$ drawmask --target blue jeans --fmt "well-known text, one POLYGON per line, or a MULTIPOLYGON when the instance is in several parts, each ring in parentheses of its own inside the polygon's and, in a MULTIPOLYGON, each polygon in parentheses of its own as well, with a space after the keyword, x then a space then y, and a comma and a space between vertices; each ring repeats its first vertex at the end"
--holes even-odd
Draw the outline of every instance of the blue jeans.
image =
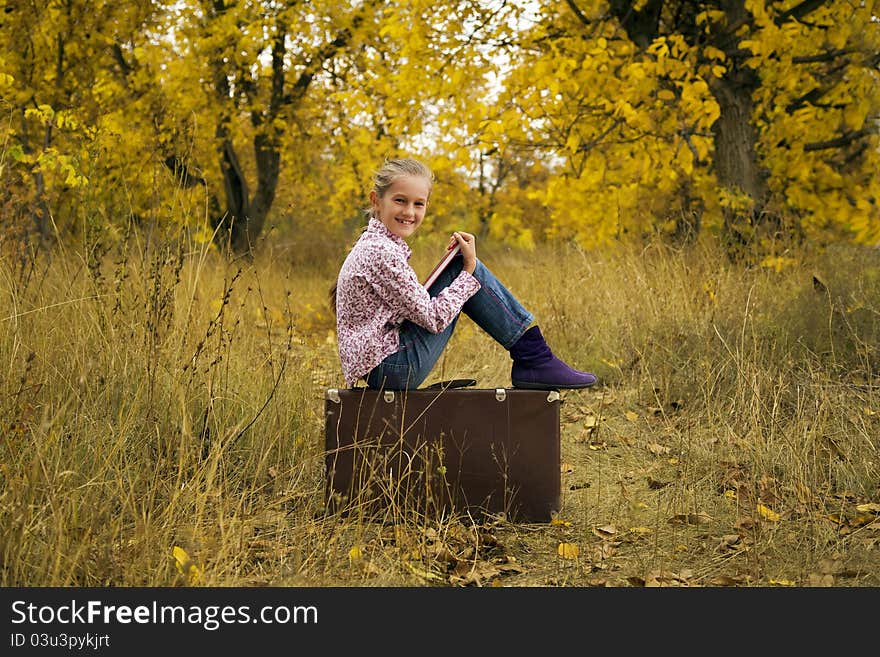
MULTIPOLYGON (((427 377, 439 359, 453 332, 460 314, 442 331, 436 334, 406 319, 400 327, 399 349, 368 373, 365 380, 370 388, 395 390, 416 389, 427 377)), ((474 275, 482 286, 463 306, 462 311, 489 335, 506 349, 510 348, 528 328, 534 318, 491 272, 478 260, 474 275)), ((428 290, 432 298, 452 283, 462 270, 464 258, 457 256, 428 290)))

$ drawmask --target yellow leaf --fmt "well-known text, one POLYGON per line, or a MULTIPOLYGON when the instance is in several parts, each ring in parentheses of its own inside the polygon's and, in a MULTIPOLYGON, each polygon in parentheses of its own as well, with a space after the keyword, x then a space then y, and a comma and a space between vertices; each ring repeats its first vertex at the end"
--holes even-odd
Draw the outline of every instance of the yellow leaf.
POLYGON ((702 50, 705 56, 711 59, 715 59, 721 61, 725 61, 726 57, 725 53, 719 49, 711 46, 707 46, 702 50))
POLYGON ((569 543, 560 543, 557 548, 557 552, 559 556, 565 559, 576 559, 579 554, 579 549, 577 544, 569 543))
POLYGON ((632 411, 627 410, 625 414, 626 417, 629 421, 634 422, 639 418, 638 414, 632 411))
POLYGON ((358 545, 354 545, 349 551, 348 555, 350 560, 355 561, 361 559, 363 555, 361 547, 358 545))
POLYGON ((780 520, 780 515, 772 510, 766 506, 762 504, 757 504, 757 510, 760 515, 769 521, 776 522, 780 520))
POLYGON ((787 586, 789 587, 797 585, 793 581, 785 579, 775 580, 777 579, 770 579, 769 582, 770 585, 781 586, 787 586))
POLYGON ((860 504, 856 506, 857 511, 861 512, 870 513, 880 513, 880 504, 876 503, 866 503, 864 504, 860 504))
POLYGON ((653 529, 649 527, 640 526, 638 527, 633 527, 628 530, 632 533, 641 535, 645 535, 653 533, 653 529))
POLYGON ((178 546, 175 546, 172 551, 173 555, 177 562, 178 566, 181 566, 190 560, 188 553, 182 548, 178 546))
POLYGON ((551 525, 557 525, 562 526, 569 527, 571 526, 571 522, 561 519, 557 518, 553 518, 551 521, 551 525))
POLYGON ((175 546, 172 551, 175 561, 176 568, 180 574, 187 578, 190 585, 194 585, 198 583, 201 577, 201 571, 193 562, 187 552, 179 546, 175 546))

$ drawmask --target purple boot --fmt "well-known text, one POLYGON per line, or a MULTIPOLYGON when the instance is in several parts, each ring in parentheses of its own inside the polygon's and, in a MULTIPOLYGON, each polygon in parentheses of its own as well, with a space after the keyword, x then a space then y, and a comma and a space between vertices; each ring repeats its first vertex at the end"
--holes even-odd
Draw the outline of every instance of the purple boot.
POLYGON ((517 388, 548 390, 555 389, 573 389, 584 388, 594 385, 598 380, 594 374, 575 370, 555 356, 545 341, 538 326, 533 326, 525 332, 509 351, 513 363, 511 373, 512 385, 517 388))

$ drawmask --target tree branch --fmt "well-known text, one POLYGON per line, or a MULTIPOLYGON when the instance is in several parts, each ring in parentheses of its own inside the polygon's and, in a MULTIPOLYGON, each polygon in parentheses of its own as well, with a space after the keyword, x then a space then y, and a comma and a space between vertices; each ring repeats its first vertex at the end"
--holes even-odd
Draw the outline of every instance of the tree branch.
POLYGON ((792 57, 792 63, 801 64, 825 62, 831 61, 839 57, 857 52, 855 49, 838 49, 819 54, 807 56, 796 56, 792 57))
POLYGON ((566 2, 581 23, 585 25, 590 25, 591 21, 586 17, 575 3, 574 0, 566 0, 566 2))
POLYGON ((867 129, 863 129, 858 131, 852 131, 845 134, 838 138, 830 140, 805 144, 804 149, 805 152, 833 149, 846 146, 859 139, 873 133, 875 130, 867 129))
POLYGON ((364 9, 373 7, 374 2, 367 2, 362 6, 360 11, 353 17, 351 27, 342 29, 338 35, 331 41, 323 45, 306 64, 305 69, 294 84, 291 92, 285 98, 286 105, 298 102, 304 96, 314 77, 325 62, 333 58, 339 50, 346 46, 351 40, 353 31, 357 29, 364 20, 364 9))
POLYGON ((773 20, 778 27, 790 19, 799 20, 827 3, 828 0, 803 0, 804 1, 779 15, 773 20))

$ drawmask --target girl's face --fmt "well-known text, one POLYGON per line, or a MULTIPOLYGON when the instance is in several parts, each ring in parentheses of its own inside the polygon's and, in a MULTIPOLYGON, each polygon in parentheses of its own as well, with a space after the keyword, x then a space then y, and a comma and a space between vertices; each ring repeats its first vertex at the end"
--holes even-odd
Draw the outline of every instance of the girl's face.
POLYGON ((380 198, 374 190, 369 195, 374 216, 382 222, 390 232, 404 239, 410 237, 420 225, 425 215, 431 188, 430 181, 420 176, 403 175, 396 178, 380 198))

